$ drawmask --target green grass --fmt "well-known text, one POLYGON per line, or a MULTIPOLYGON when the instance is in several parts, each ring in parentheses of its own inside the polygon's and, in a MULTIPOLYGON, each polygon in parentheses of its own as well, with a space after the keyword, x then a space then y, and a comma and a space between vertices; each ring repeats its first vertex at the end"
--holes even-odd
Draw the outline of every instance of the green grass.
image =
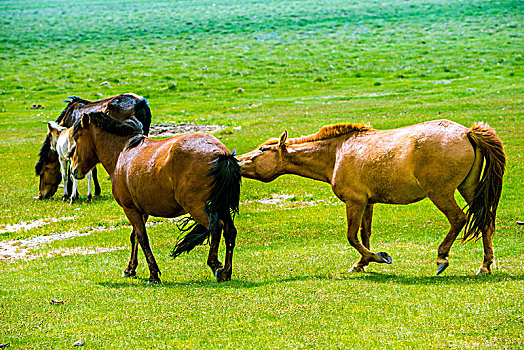
POLYGON ((85 348, 258 348, 441 349, 519 349, 524 347, 524 265, 523 230, 515 221, 524 221, 522 186, 524 182, 523 53, 524 8, 521 1, 213 1, 110 1, 46 1, 3 1, 0 7, 0 133, 0 226, 54 217, 76 217, 29 230, 0 234, 0 240, 7 241, 75 230, 86 232, 97 226, 117 228, 39 246, 30 254, 51 256, 16 262, 0 260, 0 343, 10 342, 13 349, 69 349, 77 339, 85 340, 85 348), (506 146, 508 161, 494 242, 497 266, 492 276, 474 276, 482 260, 482 243, 453 245, 449 267, 442 276, 435 276, 436 251, 448 228, 445 217, 427 200, 408 206, 376 205, 371 246, 376 251, 387 251, 393 258, 393 265, 372 265, 364 275, 347 273, 359 255, 345 240, 345 210, 326 184, 288 175, 268 184, 244 179, 232 282, 217 284, 205 263, 207 246, 173 260, 168 257, 179 233, 174 223, 162 219, 148 231, 162 274, 162 285, 147 286, 148 271, 142 253, 136 279, 120 278, 129 257, 129 227, 121 209, 111 197, 109 176, 101 170, 103 196, 85 203, 86 183, 80 183, 81 200, 72 207, 58 200, 36 201, 37 183, 33 168, 46 131, 42 121, 56 119, 65 105, 60 101, 72 94, 94 99, 131 91, 148 97, 154 122, 189 122, 229 126, 215 135, 230 148, 243 153, 287 129, 291 137, 314 133, 323 125, 344 122, 368 122, 376 128, 393 128, 442 117, 467 125, 484 120, 496 129, 506 146), (61 251, 76 248, 118 248, 99 254, 59 256, 61 251), (293 196, 279 206, 256 202, 273 194, 293 196), (43 110, 29 109, 33 103, 45 105, 43 110), (65 301, 63 305, 48 304, 52 298, 65 301))

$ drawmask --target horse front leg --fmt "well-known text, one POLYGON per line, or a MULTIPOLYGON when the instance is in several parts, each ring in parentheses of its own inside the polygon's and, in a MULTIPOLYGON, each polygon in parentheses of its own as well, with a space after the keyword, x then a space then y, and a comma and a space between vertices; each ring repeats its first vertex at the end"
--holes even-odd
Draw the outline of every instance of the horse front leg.
MULTIPOLYGON (((360 234, 363 245, 368 249, 370 249, 370 241, 372 221, 373 211, 373 204, 368 204, 365 209, 362 218, 360 229, 360 234)), ((367 265, 369 265, 369 261, 368 261, 362 257, 352 268, 351 271, 356 272, 364 272, 367 265)))
POLYGON ((62 198, 63 202, 68 200, 70 196, 68 190, 69 185, 70 177, 69 167, 66 161, 60 158, 59 161, 61 169, 62 181, 63 181, 64 189, 62 198))
POLYGON ((366 205, 347 201, 346 204, 346 212, 348 224, 347 238, 351 246, 355 248, 361 255, 360 260, 354 265, 350 271, 355 272, 363 272, 363 266, 367 266, 371 262, 392 264, 392 259, 386 252, 373 253, 358 240, 358 231, 361 225, 364 215, 363 215, 366 210, 366 205))
POLYGON ((233 254, 237 233, 236 229, 229 213, 228 212, 228 216, 225 220, 224 231, 224 238, 226 245, 225 265, 224 268, 218 269, 216 273, 217 282, 230 281, 232 274, 232 268, 233 254))
POLYGON ((93 177, 92 172, 89 172, 86 176, 87 184, 88 188, 87 197, 87 201, 90 202, 92 201, 92 190, 91 186, 92 178, 93 177))
MULTIPOLYGON (((160 283, 159 275, 161 274, 156 261, 152 252, 146 230, 145 223, 147 219, 147 216, 141 214, 137 209, 133 208, 124 208, 124 211, 132 226, 136 234, 136 238, 141 247, 148 265, 150 273, 149 282, 152 283, 160 283)), ((133 252, 133 240, 132 242, 132 254, 133 252)), ((130 261, 133 261, 133 254, 130 261)))
POLYGON ((101 193, 101 188, 98 179, 97 173, 97 169, 95 166, 92 171, 93 182, 94 184, 95 189, 94 194, 95 196, 99 196, 101 193))
POLYGON ((78 192, 77 185, 78 187, 78 180, 75 178, 73 176, 71 180, 73 185, 72 190, 72 194, 70 198, 70 205, 73 205, 78 197, 79 197, 78 192))

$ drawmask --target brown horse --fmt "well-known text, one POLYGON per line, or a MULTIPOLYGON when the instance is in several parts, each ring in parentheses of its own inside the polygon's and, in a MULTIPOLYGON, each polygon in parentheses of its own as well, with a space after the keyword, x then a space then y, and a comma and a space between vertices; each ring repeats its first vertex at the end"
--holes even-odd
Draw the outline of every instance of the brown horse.
MULTIPOLYGON (((151 121, 151 113, 146 99, 133 93, 127 93, 95 101, 89 101, 75 96, 69 97, 68 104, 56 121, 59 125, 69 128, 85 113, 97 111, 102 111, 115 118, 123 121, 131 119, 138 120, 141 124, 145 135, 148 134, 151 121)), ((39 159, 35 166, 36 175, 40 177, 39 186, 39 194, 38 199, 45 199, 50 198, 56 193, 62 177, 60 171, 60 166, 57 153, 51 149, 51 144, 49 134, 45 140, 38 155, 39 159)), ((100 188, 97 177, 96 168, 93 168, 93 176, 95 187, 95 195, 100 195, 100 188)), ((69 194, 71 189, 66 189, 69 194)))
POLYGON ((82 178, 100 161, 111 177, 113 195, 117 202, 123 209, 133 227, 131 235, 131 258, 123 274, 129 276, 136 275, 138 243, 140 243, 150 270, 149 282, 159 282, 159 269, 151 250, 145 226, 148 216, 175 217, 188 213, 196 223, 182 241, 178 242, 172 253, 173 258, 191 250, 198 244, 202 244, 207 237, 211 236, 208 264, 219 282, 231 279, 232 267, 232 256, 235 243, 236 231, 233 220, 238 209, 240 189, 240 168, 234 155, 214 136, 202 133, 178 135, 167 139, 155 140, 147 138, 138 130, 129 124, 121 122, 101 112, 95 112, 83 116, 75 126, 73 136, 76 143, 73 151, 71 168, 73 176, 78 179, 82 178), (225 267, 218 261, 218 250, 222 229, 226 245, 225 267))
POLYGON ((492 245, 492 236, 494 232, 496 211, 500 197, 505 166, 505 156, 502 143, 491 127, 482 123, 475 124, 469 129, 448 120, 436 120, 392 130, 375 130, 365 125, 342 124, 323 127, 319 132, 313 135, 287 140, 287 130, 277 139, 269 140, 257 149, 239 157, 243 177, 269 182, 284 174, 294 174, 329 183, 336 196, 345 203, 348 224, 347 237, 350 244, 361 254, 361 258, 351 269, 356 272, 362 271, 370 262, 392 263, 391 257, 385 252, 374 253, 368 249, 374 203, 407 204, 419 201, 427 197, 445 214, 451 226, 447 235, 438 249, 437 264, 439 274, 447 268, 450 248, 465 225, 464 241, 482 235, 484 250, 484 260, 478 273, 490 273, 494 257, 492 245), (456 203, 454 193, 457 188, 470 207, 466 215, 456 203), (360 227, 361 243, 357 237, 360 227))

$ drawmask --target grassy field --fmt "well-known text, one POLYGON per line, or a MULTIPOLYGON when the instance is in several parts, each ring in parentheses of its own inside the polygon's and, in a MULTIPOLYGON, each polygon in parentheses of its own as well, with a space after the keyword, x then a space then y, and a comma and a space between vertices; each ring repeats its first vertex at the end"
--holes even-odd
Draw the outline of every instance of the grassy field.
POLYGON ((63 232, 79 231, 80 236, 39 245, 29 251, 27 260, 0 260, 0 343, 10 343, 12 349, 64 349, 81 339, 89 349, 123 348, 152 349, 170 348, 209 349, 275 348, 364 349, 383 347, 394 349, 524 349, 524 235, 517 221, 524 221, 522 191, 524 180, 523 43, 524 4, 520 1, 341 1, 110 1, 7 1, 0 2, 0 136, 0 241, 30 240, 63 232), (286 129, 291 137, 314 133, 323 125, 344 122, 367 122, 377 129, 393 128, 442 117, 468 126, 477 121, 487 121, 505 142, 508 161, 494 242, 497 266, 492 276, 474 276, 482 260, 482 243, 454 244, 448 270, 436 277, 436 250, 448 229, 446 218, 427 200, 408 206, 376 205, 371 249, 390 253, 393 265, 371 265, 363 275, 347 272, 359 255, 345 240, 345 210, 326 184, 288 175, 268 184, 244 179, 232 282, 217 284, 206 264, 207 246, 173 260, 168 257, 179 233, 174 222, 158 218, 148 230, 152 247, 162 272, 162 285, 146 285, 149 274, 142 253, 136 279, 119 277, 128 262, 130 228, 121 208, 111 198, 109 176, 101 169, 102 195, 86 204, 86 183, 80 183, 81 200, 73 206, 58 200, 36 201, 38 183, 33 170, 46 130, 42 121, 55 120, 64 107, 62 101, 72 94, 93 100, 130 91, 148 98, 155 122, 188 122, 228 126, 215 135, 231 149, 244 153, 286 129), (6 232, 10 225, 45 220, 35 227, 6 232), (31 104, 42 104, 46 109, 31 109, 31 104), (49 304, 52 298, 64 304, 49 304))

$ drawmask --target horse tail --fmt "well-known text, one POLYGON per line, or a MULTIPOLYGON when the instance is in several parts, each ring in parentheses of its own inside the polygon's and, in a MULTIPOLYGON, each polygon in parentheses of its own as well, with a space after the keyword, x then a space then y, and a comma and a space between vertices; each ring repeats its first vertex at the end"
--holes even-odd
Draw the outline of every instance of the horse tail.
POLYGON ((490 126, 481 122, 482 123, 475 123, 467 133, 467 135, 471 143, 480 150, 485 159, 485 165, 481 179, 475 190, 474 199, 469 205, 467 212, 467 221, 464 235, 463 242, 472 239, 478 239, 481 234, 495 229, 495 223, 496 213, 501 194, 502 185, 506 162, 506 157, 503 148, 503 143, 490 126))
POLYGON ((139 120, 142 124, 143 128, 143 133, 147 136, 149 132, 152 117, 151 112, 148 101, 143 97, 141 97, 140 101, 136 104, 135 105, 134 110, 135 118, 139 120))
POLYGON ((225 222, 232 222, 239 209, 240 190, 241 178, 240 168, 234 152, 227 154, 219 154, 213 162, 214 164, 208 174, 213 177, 213 181, 209 186, 213 188, 205 206, 205 212, 208 216, 209 220, 209 229, 201 224, 196 224, 188 228, 186 231, 192 230, 178 241, 172 251, 171 256, 175 258, 184 252, 189 252, 195 247, 204 243, 219 223, 219 219, 225 222))

